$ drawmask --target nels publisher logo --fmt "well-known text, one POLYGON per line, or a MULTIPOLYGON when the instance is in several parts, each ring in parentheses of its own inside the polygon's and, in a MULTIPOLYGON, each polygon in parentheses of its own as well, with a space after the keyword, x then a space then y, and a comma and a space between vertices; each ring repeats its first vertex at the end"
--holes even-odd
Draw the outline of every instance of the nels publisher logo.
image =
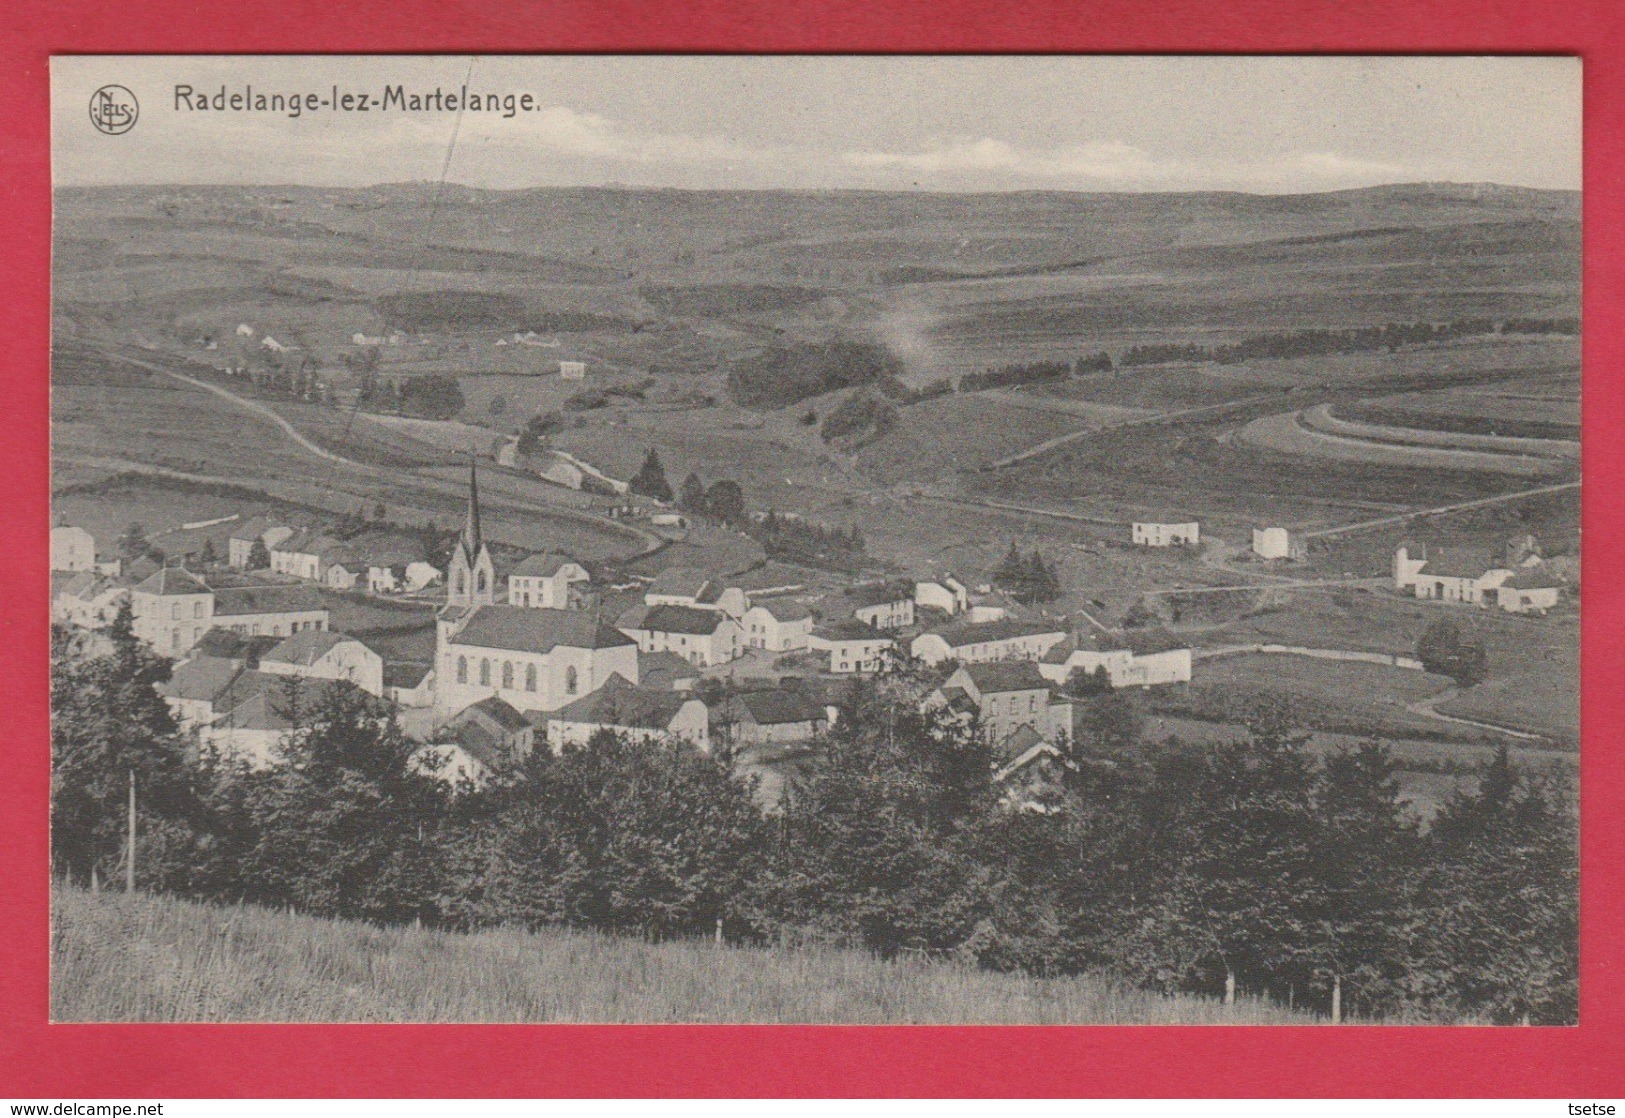
POLYGON ((98 130, 109 135, 119 135, 129 131, 135 125, 139 111, 138 103, 133 93, 121 85, 109 84, 95 91, 90 100, 89 113, 91 121, 98 130))

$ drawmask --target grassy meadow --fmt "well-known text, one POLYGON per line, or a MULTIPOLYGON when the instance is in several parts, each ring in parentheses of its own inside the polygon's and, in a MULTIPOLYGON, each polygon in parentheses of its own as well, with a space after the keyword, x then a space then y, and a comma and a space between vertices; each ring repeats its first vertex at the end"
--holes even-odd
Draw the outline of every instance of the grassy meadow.
POLYGON ((52 896, 51 1017, 57 1022, 429 1022, 965 1024, 1314 1024, 1315 1017, 1242 996, 1230 1007, 1209 999, 1156 996, 1093 977, 1042 979, 986 972, 953 963, 912 960, 886 962, 853 950, 719 947, 707 941, 652 943, 587 932, 498 930, 464 934, 333 921, 246 907, 217 907, 153 896, 87 892, 58 886, 52 896))

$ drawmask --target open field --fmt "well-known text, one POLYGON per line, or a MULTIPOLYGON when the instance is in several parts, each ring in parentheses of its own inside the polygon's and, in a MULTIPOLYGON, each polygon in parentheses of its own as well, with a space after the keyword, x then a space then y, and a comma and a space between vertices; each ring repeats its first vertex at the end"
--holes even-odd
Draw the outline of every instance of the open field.
POLYGON ((1405 439, 1403 429, 1357 424, 1330 417, 1321 407, 1264 417, 1251 421, 1238 434, 1238 438, 1250 445, 1285 454, 1358 463, 1488 471, 1527 477, 1544 477, 1561 468, 1560 463, 1538 455, 1439 444, 1446 437, 1420 430, 1414 439, 1405 439))
POLYGON ((1314 1024, 1317 1018, 1241 996, 1231 1008, 1200 998, 1165 998, 1125 989, 1099 978, 1041 979, 989 973, 949 963, 884 962, 856 952, 823 949, 773 950, 684 941, 657 944, 569 930, 493 931, 467 935, 323 920, 244 907, 214 907, 144 895, 134 897, 59 887, 53 891, 51 1018, 60 1022, 492 1022, 659 1023, 1314 1024))

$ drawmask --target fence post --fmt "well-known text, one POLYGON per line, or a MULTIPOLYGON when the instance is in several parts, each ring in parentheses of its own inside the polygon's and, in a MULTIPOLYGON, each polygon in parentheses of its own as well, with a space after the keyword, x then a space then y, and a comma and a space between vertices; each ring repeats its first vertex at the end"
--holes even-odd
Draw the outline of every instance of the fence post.
POLYGON ((1224 1005, 1234 1005, 1235 995, 1235 977, 1232 971, 1227 969, 1226 973, 1225 984, 1224 1005))
POLYGON ((1334 984, 1332 993, 1331 1012, 1331 1019, 1333 1024, 1340 1024, 1342 1015, 1341 1002, 1341 976, 1334 976, 1334 984))
POLYGON ((136 777, 132 768, 129 775, 128 825, 126 879, 126 891, 133 894, 135 890, 136 872, 136 777))
POLYGON ((719 917, 716 921, 715 928, 715 942, 718 947, 722 946, 723 942, 723 919, 719 917))

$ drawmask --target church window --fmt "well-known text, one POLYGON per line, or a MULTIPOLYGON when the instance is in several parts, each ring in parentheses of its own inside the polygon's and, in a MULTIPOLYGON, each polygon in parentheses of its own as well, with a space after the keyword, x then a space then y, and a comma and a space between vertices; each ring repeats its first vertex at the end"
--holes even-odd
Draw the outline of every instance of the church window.
POLYGON ((456 574, 454 593, 458 596, 463 596, 466 592, 466 575, 462 570, 458 570, 456 574))
POLYGON ((476 576, 476 584, 478 593, 484 593, 487 589, 487 578, 485 570, 480 570, 476 576))
POLYGON ((578 678, 577 669, 573 666, 569 666, 566 671, 566 690, 568 694, 576 694, 578 690, 578 678))
POLYGON ((501 676, 503 689, 512 689, 514 681, 513 663, 509 662, 504 662, 501 676))
POLYGON ((489 686, 491 681, 491 664, 489 660, 482 658, 480 666, 479 682, 481 686, 489 686))
POLYGON ((466 656, 459 656, 457 663, 457 682, 460 684, 466 684, 468 680, 468 662, 466 656))
POLYGON ((537 673, 535 664, 530 664, 526 666, 525 677, 525 690, 529 692, 535 692, 537 688, 537 673))

